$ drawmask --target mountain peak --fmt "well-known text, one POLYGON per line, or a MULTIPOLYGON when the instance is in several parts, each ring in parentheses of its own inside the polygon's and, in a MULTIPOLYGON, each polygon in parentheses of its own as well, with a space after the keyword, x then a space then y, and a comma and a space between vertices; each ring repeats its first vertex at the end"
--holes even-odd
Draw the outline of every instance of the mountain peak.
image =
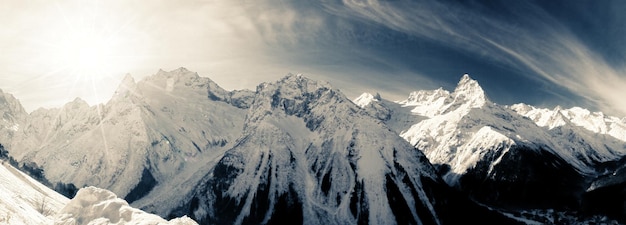
POLYGON ((440 87, 441 88, 439 88, 435 90, 423 90, 411 92, 406 100, 400 101, 398 102, 401 104, 407 106, 430 104, 436 101, 441 98, 447 98, 450 94, 449 92, 440 87))
POLYGON ((128 72, 121 81, 118 87, 114 93, 114 97, 112 98, 118 98, 123 97, 128 95, 128 93, 135 93, 137 89, 136 83, 133 77, 128 72))
POLYGON ((559 105, 557 105, 553 110, 553 111, 558 112, 563 110, 563 108, 559 105))
POLYGON ((123 78, 121 83, 124 84, 134 84, 136 83, 134 79, 130 73, 126 73, 128 74, 125 74, 124 78, 123 78))
POLYGON ((471 78, 468 74, 464 74, 461 79, 458 83, 453 93, 455 99, 467 101, 471 103, 471 107, 479 107, 483 105, 487 102, 487 99, 484 92, 482 88, 477 81, 471 78))
POLYGON ((463 75, 460 81, 461 82, 473 81, 473 79, 469 76, 470 75, 466 73, 464 74, 463 75))
POLYGON ((379 93, 377 93, 374 95, 373 95, 370 93, 365 92, 355 99, 353 101, 355 104, 362 108, 370 104, 371 102, 376 101, 380 101, 381 99, 381 97, 379 93))
POLYGON ((458 83, 456 88, 455 88, 454 92, 460 91, 464 91, 468 90, 473 91, 478 91, 482 92, 483 91, 482 89, 476 80, 472 79, 468 74, 464 74, 458 83))
POLYGON ((198 73, 194 72, 191 71, 184 67, 180 67, 176 69, 169 71, 164 71, 163 69, 159 69, 159 71, 155 74, 158 76, 160 76, 168 78, 190 77, 195 78, 195 77, 199 77, 198 73))
POLYGON ((8 115, 5 110, 8 110, 9 114, 12 114, 19 117, 23 115, 27 114, 20 102, 20 101, 11 94, 0 90, 0 116, 2 116, 2 111, 6 112, 4 113, 5 117, 8 115))
POLYGON ((76 109, 84 107, 89 107, 89 105, 86 101, 79 97, 76 97, 73 101, 66 103, 64 107, 69 107, 75 109, 76 109))
POLYGON ((315 91, 319 87, 324 87, 330 90, 331 86, 327 81, 319 81, 313 80, 301 74, 295 74, 289 73, 284 77, 277 82, 276 85, 283 86, 288 86, 293 88, 300 89, 306 92, 310 92, 315 91))
POLYGON ((302 75, 303 74, 297 74, 289 73, 286 75, 281 79, 280 78, 280 82, 288 82, 293 81, 300 82, 307 81, 311 80, 307 77, 302 75))

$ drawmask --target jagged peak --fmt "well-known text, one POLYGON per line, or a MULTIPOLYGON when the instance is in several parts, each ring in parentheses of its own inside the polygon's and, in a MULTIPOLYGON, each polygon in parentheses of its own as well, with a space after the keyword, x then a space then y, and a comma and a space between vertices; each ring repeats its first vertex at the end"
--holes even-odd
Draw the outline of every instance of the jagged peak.
MULTIPOLYGON (((592 114, 593 113, 589 110, 584 108, 578 107, 573 107, 567 110, 567 111, 575 113, 580 115, 584 115, 587 116, 592 114)), ((600 112, 592 112, 595 113, 602 113, 600 112)))
POLYGON ((135 89, 136 85, 136 83, 134 79, 131 74, 126 74, 122 80, 121 81, 118 87, 115 92, 115 96, 116 95, 124 93, 129 90, 135 89))
POLYGON ((134 78, 133 77, 130 73, 129 73, 125 74, 125 75, 122 80, 122 83, 132 83, 132 84, 136 83, 134 78))
POLYGON ((463 83, 468 82, 475 81, 475 80, 471 78, 469 74, 465 73, 461 78, 460 82, 458 83, 463 83))
POLYGON ((523 103, 517 103, 507 107, 517 112, 520 114, 524 114, 532 110, 536 109, 534 106, 523 103))
POLYGON ((67 105, 88 105, 86 106, 90 105, 83 99, 79 97, 76 97, 74 100, 66 104, 67 105))
MULTIPOLYGON (((332 102, 338 103, 341 102, 351 102, 340 91, 335 89, 327 82, 310 79, 302 75, 297 75, 289 74, 275 82, 267 83, 263 83, 257 86, 255 99, 250 108, 256 109, 254 116, 248 117, 249 121, 255 121, 265 116, 264 111, 271 111, 277 108, 284 110, 289 115, 296 115, 301 116, 305 114, 310 110, 311 104, 319 106, 332 102)), ((344 106, 353 107, 349 104, 345 104, 344 106)))
MULTIPOLYGON (((330 89, 332 85, 326 81, 319 81, 311 79, 306 76, 302 74, 296 74, 288 73, 285 77, 281 78, 277 83, 272 83, 279 86, 284 86, 284 85, 297 87, 298 88, 303 89, 303 91, 310 92, 320 87, 324 87, 330 89)), ((271 84, 265 83, 260 86, 266 86, 271 84)))
POLYGON ((186 68, 184 67, 180 67, 175 70, 173 71, 182 72, 188 72, 190 71, 186 68))
POLYGON ((89 108, 90 106, 88 102, 83 99, 79 97, 76 97, 75 99, 70 102, 68 102, 62 106, 61 110, 68 111, 68 112, 71 111, 73 112, 78 109, 85 108, 89 108))
POLYGON ((461 79, 458 83, 453 93, 455 100, 463 100, 468 101, 471 105, 471 107, 479 107, 483 105, 488 101, 482 88, 477 81, 471 78, 468 74, 464 74, 461 79))
POLYGON ((5 92, 1 89, 0 90, 0 97, 6 99, 13 99, 17 100, 11 93, 5 92))
POLYGON ((287 73, 283 78, 278 81, 281 82, 298 81, 309 81, 312 80, 302 74, 299 74, 287 73))
POLYGON ((21 114, 26 112, 25 110, 18 99, 10 93, 1 91, 0 89, 0 104, 4 104, 10 108, 10 110, 15 111, 13 112, 18 112, 21 114))
POLYGON ((221 89, 215 82, 210 79, 206 77, 201 77, 198 73, 189 70, 184 67, 179 68, 174 70, 169 71, 165 71, 161 69, 155 74, 151 76, 145 78, 140 82, 142 87, 145 84, 155 85, 163 90, 167 92, 172 92, 180 86, 197 87, 203 88, 209 86, 210 89, 214 89, 216 88, 221 89))
POLYGON ((353 102, 357 105, 362 108, 370 104, 371 102, 376 101, 380 101, 381 99, 381 97, 379 93, 375 93, 373 96, 371 93, 365 92, 358 97, 353 100, 353 102))
POLYGON ((199 77, 198 73, 196 72, 191 71, 184 67, 179 67, 179 68, 169 71, 170 72, 162 70, 164 69, 159 69, 159 71, 154 75, 158 77, 160 76, 168 78, 175 78, 183 76, 199 77))
POLYGON ((137 83, 136 83, 134 78, 133 77, 130 73, 127 73, 122 79, 115 92, 112 99, 122 98, 127 96, 130 94, 129 93, 133 95, 137 95, 137 83))
POLYGON ((482 88, 477 81, 471 78, 468 74, 464 74, 458 83, 454 91, 454 93, 470 93, 479 94, 483 96, 484 98, 484 92, 482 88))
POLYGON ((423 90, 411 92, 406 100, 399 102, 402 104, 408 105, 417 104, 417 103, 426 101, 431 102, 434 100, 442 97, 447 98, 450 94, 449 92, 440 87, 440 88, 433 90, 423 90))

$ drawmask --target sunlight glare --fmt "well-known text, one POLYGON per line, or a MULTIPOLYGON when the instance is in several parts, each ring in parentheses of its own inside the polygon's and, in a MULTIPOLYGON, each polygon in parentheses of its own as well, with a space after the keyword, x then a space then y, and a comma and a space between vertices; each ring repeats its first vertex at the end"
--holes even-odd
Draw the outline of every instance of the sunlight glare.
POLYGON ((76 75, 85 76, 89 74, 93 74, 105 72, 113 66, 114 52, 113 45, 105 38, 93 35, 81 35, 79 34, 62 45, 60 56, 62 65, 71 69, 76 75))
POLYGON ((70 40, 62 46, 67 51, 62 51, 61 54, 62 64, 70 68, 73 68, 77 73, 86 74, 105 72, 107 68, 112 66, 113 62, 112 62, 114 54, 113 47, 105 38, 92 35, 80 35, 74 40, 70 40))
POLYGON ((37 33, 31 40, 33 51, 37 51, 36 60, 38 69, 47 71, 39 76, 38 82, 48 82, 51 88, 65 87, 59 94, 70 100, 78 96, 92 104, 106 102, 110 97, 124 75, 130 72, 129 68, 138 64, 142 58, 136 55, 138 51, 136 38, 137 29, 132 22, 132 17, 124 17, 115 13, 119 11, 104 7, 98 2, 84 2, 57 2, 45 15, 45 23, 41 23, 40 29, 34 29, 37 33))

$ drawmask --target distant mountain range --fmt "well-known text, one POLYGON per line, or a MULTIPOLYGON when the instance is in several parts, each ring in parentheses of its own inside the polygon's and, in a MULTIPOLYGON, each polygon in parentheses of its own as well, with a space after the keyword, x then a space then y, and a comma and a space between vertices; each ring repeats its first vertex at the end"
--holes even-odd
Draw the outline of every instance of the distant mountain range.
POLYGON ((404 101, 389 101, 376 94, 365 93, 352 101, 328 83, 309 79, 300 75, 289 75, 275 82, 261 84, 254 90, 226 91, 212 81, 184 68, 168 72, 162 71, 136 82, 128 75, 108 103, 91 106, 79 98, 57 109, 39 109, 29 114, 24 111, 17 99, 6 93, 0 93, 0 141, 8 150, 6 157, 16 162, 18 167, 41 171, 39 179, 71 196, 79 187, 94 186, 108 189, 130 202, 132 206, 169 218, 187 215, 202 224, 402 224, 531 223, 626 222, 625 206, 626 174, 624 168, 626 149, 626 118, 617 118, 575 107, 570 109, 543 109, 523 104, 508 106, 492 103, 477 82, 465 74, 452 92, 441 89, 414 92, 404 101))

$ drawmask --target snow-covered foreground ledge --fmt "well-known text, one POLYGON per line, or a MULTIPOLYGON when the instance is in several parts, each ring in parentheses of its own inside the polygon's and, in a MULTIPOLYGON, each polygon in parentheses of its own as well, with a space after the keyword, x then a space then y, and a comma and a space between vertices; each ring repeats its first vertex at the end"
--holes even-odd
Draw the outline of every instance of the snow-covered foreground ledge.
POLYGON ((86 224, 90 225, 119 224, 137 225, 142 224, 151 225, 155 224, 190 225, 198 225, 195 221, 187 217, 178 218, 168 221, 156 215, 148 213, 132 207, 124 200, 119 198, 113 193, 107 190, 94 187, 87 187, 79 190, 75 197, 54 217, 54 225, 78 225, 86 224))

